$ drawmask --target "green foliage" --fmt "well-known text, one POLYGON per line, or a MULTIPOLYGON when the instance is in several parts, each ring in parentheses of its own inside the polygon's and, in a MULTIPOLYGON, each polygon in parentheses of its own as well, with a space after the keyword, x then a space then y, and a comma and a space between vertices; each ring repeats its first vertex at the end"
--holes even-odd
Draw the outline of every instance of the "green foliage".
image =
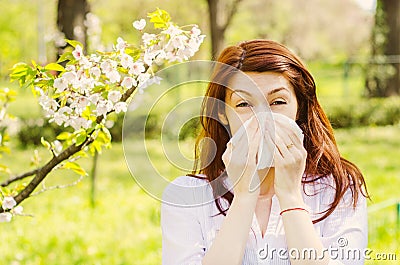
POLYGON ((400 121, 400 98, 396 97, 392 97, 390 98, 383 98, 356 100, 349 100, 343 101, 339 104, 335 103, 330 105, 326 103, 325 110, 334 128, 345 128, 367 126, 382 126, 398 124, 400 121))
POLYGON ((371 43, 372 48, 371 61, 365 68, 366 82, 366 92, 369 97, 384 97, 389 96, 388 89, 389 91, 389 80, 396 72, 396 67, 388 63, 386 55, 387 55, 386 51, 388 39, 388 35, 390 30, 387 21, 385 12, 383 6, 383 1, 377 0, 377 3, 375 15, 375 23, 372 30, 371 43))
POLYGON ((87 174, 86 172, 78 163, 74 162, 65 162, 67 163, 63 164, 61 168, 65 169, 69 169, 73 171, 79 175, 84 176, 88 175, 87 174))
POLYGON ((180 128, 178 140, 184 140, 190 137, 193 138, 197 138, 195 137, 199 134, 200 128, 200 121, 198 117, 194 118, 193 118, 188 121, 180 128))
POLYGON ((154 24, 154 28, 160 28, 164 29, 168 28, 169 23, 171 18, 169 14, 165 11, 158 8, 157 9, 157 10, 153 12, 147 14, 150 19, 150 22, 154 24))
POLYGON ((28 119, 24 118, 20 120, 20 128, 17 134, 17 138, 19 142, 20 147, 27 148, 29 147, 42 145, 41 138, 48 139, 55 139, 57 135, 63 132, 67 133, 73 130, 67 129, 59 126, 53 123, 49 123, 47 119, 40 118, 32 119, 28 119))

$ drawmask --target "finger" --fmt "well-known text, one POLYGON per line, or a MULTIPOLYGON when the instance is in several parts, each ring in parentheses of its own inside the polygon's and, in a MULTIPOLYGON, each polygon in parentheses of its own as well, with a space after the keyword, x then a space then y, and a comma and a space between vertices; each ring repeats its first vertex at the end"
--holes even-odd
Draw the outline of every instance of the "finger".
POLYGON ((221 158, 225 165, 226 166, 228 165, 231 159, 232 155, 232 143, 230 142, 228 142, 227 146, 221 158))
POLYGON ((283 158, 288 159, 293 159, 293 155, 292 152, 296 152, 295 151, 298 147, 295 145, 291 143, 287 144, 288 142, 287 138, 288 140, 289 137, 285 134, 284 133, 283 137, 279 134, 277 134, 275 138, 275 144, 279 152, 283 158))
POLYGON ((291 142, 294 144, 298 146, 303 145, 303 137, 301 129, 296 125, 298 124, 292 124, 288 122, 287 123, 287 119, 275 119, 276 128, 277 127, 278 127, 285 130, 285 131, 291 140, 287 142, 289 143, 291 142), (294 128, 295 125, 298 128, 294 128), (300 132, 301 130, 301 134, 300 132))
POLYGON ((234 147, 234 152, 240 152, 241 154, 248 155, 251 157, 255 157, 256 151, 258 147, 260 140, 259 133, 259 129, 257 125, 256 119, 252 119, 246 127, 244 132, 243 137, 241 137, 239 142, 237 144, 235 149, 234 147))

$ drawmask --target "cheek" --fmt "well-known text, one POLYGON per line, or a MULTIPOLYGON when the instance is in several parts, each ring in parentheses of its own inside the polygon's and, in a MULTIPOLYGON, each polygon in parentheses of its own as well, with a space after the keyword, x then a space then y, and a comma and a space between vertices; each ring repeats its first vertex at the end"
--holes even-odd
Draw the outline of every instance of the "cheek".
POLYGON ((228 121, 230 130, 232 134, 232 135, 236 133, 245 121, 249 119, 253 115, 251 111, 245 111, 241 113, 239 112, 234 112, 233 110, 229 111, 227 109, 226 114, 228 121))

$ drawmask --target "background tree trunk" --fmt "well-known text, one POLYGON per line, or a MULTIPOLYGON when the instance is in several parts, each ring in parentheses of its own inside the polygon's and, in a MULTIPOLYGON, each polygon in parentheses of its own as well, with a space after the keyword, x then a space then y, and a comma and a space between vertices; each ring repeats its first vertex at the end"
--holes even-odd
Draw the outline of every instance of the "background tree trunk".
POLYGON ((375 23, 372 34, 372 59, 366 70, 366 93, 368 97, 386 97, 396 95, 400 95, 400 0, 377 0, 377 5, 375 17, 375 23))
POLYGON ((226 30, 231 23, 234 16, 237 12, 238 5, 243 0, 234 0, 231 5, 221 0, 207 0, 208 7, 209 13, 209 20, 211 36, 212 47, 211 54, 214 60, 222 50, 224 45, 225 38, 225 34, 226 30))
POLYGON ((396 72, 393 75, 388 81, 388 89, 386 93, 387 96, 394 95, 400 95, 400 0, 382 0, 384 13, 386 14, 386 22, 388 26, 387 42, 385 49, 385 55, 391 56, 392 60, 389 61, 393 62, 392 65, 396 72))
MULTIPOLYGON (((57 12, 58 12, 57 21, 57 26, 60 31, 64 33, 66 39, 76 40, 82 43, 85 50, 87 41, 87 29, 84 23, 87 14, 90 10, 87 0, 59 0, 57 12)), ((67 45, 58 49, 58 57, 62 54, 67 45)))

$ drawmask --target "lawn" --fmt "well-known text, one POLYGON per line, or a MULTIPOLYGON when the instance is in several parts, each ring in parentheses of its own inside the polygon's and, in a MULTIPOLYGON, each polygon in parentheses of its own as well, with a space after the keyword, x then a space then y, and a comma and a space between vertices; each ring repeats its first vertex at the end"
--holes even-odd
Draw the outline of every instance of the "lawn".
MULTIPOLYGON (((26 212, 34 215, 34 217, 18 217, 13 222, 1 225, 2 232, 0 250, 2 258, 1 264, 61 264, 160 264, 161 256, 161 233, 159 225, 159 202, 151 197, 136 184, 125 163, 122 145, 116 142, 113 148, 104 152, 99 158, 96 195, 96 206, 91 208, 89 199, 90 183, 88 178, 73 187, 48 191, 30 199, 23 203, 26 212)), ((400 127, 388 127, 384 128, 363 128, 348 130, 340 130, 336 132, 340 148, 345 157, 355 162, 365 174, 369 189, 374 203, 397 197, 400 184, 400 166, 398 162, 400 141, 399 137, 400 127)), ((379 211, 380 222, 377 222, 375 215, 370 218, 369 246, 376 253, 398 251, 399 239, 399 228, 395 229, 394 206, 379 211)), ((177 169, 167 163, 161 154, 160 145, 156 140, 150 140, 148 146, 153 162, 163 170, 162 174, 181 175, 177 169)), ((11 156, 3 157, 3 162, 8 163, 15 172, 29 164, 30 150, 16 150, 11 156)), ((66 184, 78 179, 75 175, 66 171, 60 171, 49 178, 46 185, 66 184)), ((137 169, 140 173, 140 165, 146 162, 138 153, 137 169)), ((86 159, 82 162, 88 170, 91 165, 91 159, 86 159)), ((133 141, 128 144, 134 146, 140 144, 140 141, 133 141)), ((40 153, 45 157, 46 153, 43 149, 40 153)), ((186 143, 185 148, 190 148, 190 144, 186 143)), ((384 264, 396 264, 388 262, 384 264)))

